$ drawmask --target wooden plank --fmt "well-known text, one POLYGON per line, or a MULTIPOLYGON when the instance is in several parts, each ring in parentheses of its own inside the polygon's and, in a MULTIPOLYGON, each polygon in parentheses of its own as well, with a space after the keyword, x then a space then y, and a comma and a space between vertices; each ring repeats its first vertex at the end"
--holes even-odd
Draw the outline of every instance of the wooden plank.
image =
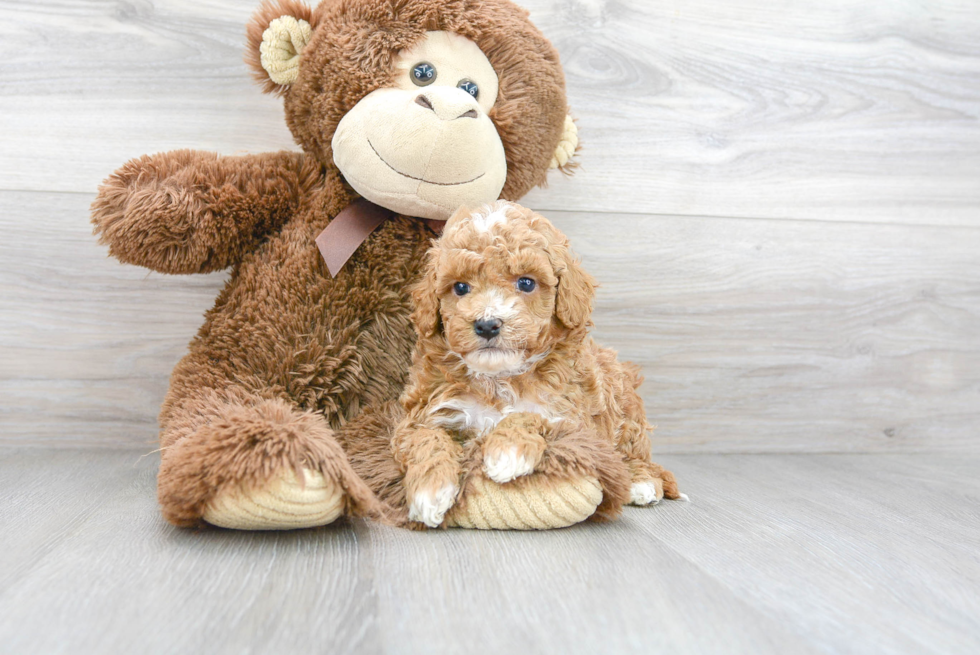
POLYGON ((666 542, 745 601, 765 609, 766 615, 792 627, 825 653, 976 653, 980 647, 980 555, 975 545, 980 537, 980 520, 975 509, 980 496, 978 456, 896 455, 806 455, 782 456, 720 456, 676 457, 668 460, 692 499, 690 506, 656 515, 664 520, 638 524, 652 538, 666 542))
POLYGON ((814 652, 790 624, 773 622, 767 614, 758 612, 718 580, 705 576, 667 542, 649 537, 640 524, 658 524, 658 514, 684 511, 675 505, 632 512, 626 520, 611 524, 584 524, 564 530, 526 534, 454 530, 432 533, 407 533, 371 526, 373 563, 378 584, 378 612, 386 618, 384 650, 407 653, 557 653, 760 653, 814 652))
POLYGON ((43 559, 121 490, 131 486, 139 465, 143 470, 158 463, 158 458, 142 461, 138 452, 132 450, 102 451, 95 454, 69 449, 53 451, 45 448, 19 449, 4 448, 0 451, 3 463, 0 478, 0 514, 4 527, 0 534, 0 590, 6 589, 43 559))
MULTIPOLYGON (((900 451, 976 449, 975 429, 980 411, 980 229, 553 212, 549 214, 564 231, 602 285, 595 317, 597 339, 642 365, 648 378, 643 390, 651 420, 659 425, 655 441, 658 452, 900 451)), ((9 443, 74 443, 152 447, 156 436, 155 418, 169 375, 224 280, 224 275, 168 277, 109 261, 88 231, 87 208, 92 195, 0 192, 0 227, 8 237, 0 245, 0 440, 9 443)))
MULTIPOLYGON (((538 26, 558 45, 566 68, 570 100, 585 144, 580 172, 568 181, 554 174, 550 188, 530 194, 528 204, 546 209, 970 225, 980 218, 980 30, 980 9, 968 0, 921 3, 861 3, 851 0, 812 3, 753 0, 670 2, 580 0, 564 3, 524 0, 538 26)), ((105 176, 128 159, 143 153, 187 147, 230 153, 293 148, 277 99, 259 94, 242 62, 243 26, 257 2, 158 0, 127 4, 59 0, 41 5, 0 1, 0 114, 3 118, 4 146, 0 151, 1 188, 91 192, 105 176)))
POLYGON ((639 212, 669 214, 977 225, 980 214, 980 56, 980 7, 968 0, 921 3, 863 3, 853 0, 768 2, 764 0, 625 1, 579 0, 564 4, 550 3, 538 23, 559 47, 567 73, 571 106, 579 114, 584 145, 582 177, 548 194, 531 194, 528 203, 548 209, 639 212))
POLYGON ((628 508, 620 521, 541 533, 411 532, 358 521, 322 529, 270 534, 180 530, 162 523, 152 484, 159 458, 105 450, 0 447, 0 549, 0 642, 8 653, 181 652, 384 652, 753 653, 866 652, 968 654, 980 649, 980 576, 977 455, 672 455, 663 462, 676 472, 692 503, 666 502, 654 508, 628 508))
MULTIPOLYGON (((295 652, 362 652, 362 646, 387 652, 524 652, 630 652, 654 646, 657 652, 719 652, 734 645, 745 652, 809 652, 799 638, 743 603, 667 547, 625 523, 535 534, 492 534, 462 531, 422 534, 365 524, 280 534, 238 534, 216 530, 199 533, 164 526, 156 513, 152 484, 153 457, 124 468, 127 480, 91 515, 0 591, 0 637, 12 653, 27 647, 45 653, 71 642, 73 652, 117 652, 141 642, 169 652, 193 645, 208 652, 234 652, 288 641, 295 652), (333 631, 360 635, 367 643, 338 640, 333 631), (600 546, 618 557, 592 557, 600 546), (700 630, 706 620, 714 627, 710 631, 700 630), (104 630, 107 620, 118 628, 104 630)), ((34 492, 24 497, 4 495, 10 547, 13 552, 33 551, 44 535, 24 539, 16 527, 28 521, 38 502, 34 492)), ((33 449, 5 455, 13 467, 59 472, 67 467, 67 453, 33 449)), ((72 453, 71 467, 88 464, 87 480, 122 463, 115 454, 84 450, 72 453)), ((57 484, 47 495, 57 496, 57 484)))
POLYGON ((202 322, 203 312, 210 307, 227 274, 177 277, 154 273, 111 260, 92 235, 87 213, 93 194, 41 194, 0 192, 0 223, 8 236, 0 243, 0 401, 1 440, 84 444, 89 445, 142 445, 150 450, 156 441, 156 415, 167 388, 168 375, 202 322))
POLYGON ((378 653, 370 571, 365 571, 359 535, 343 525, 324 530, 270 533, 238 533, 216 529, 202 534, 165 525, 155 504, 154 482, 158 458, 148 458, 133 466, 134 456, 95 450, 6 450, 3 454, 5 465, 33 482, 29 491, 3 483, 2 515, 6 555, 31 562, 0 589, 0 637, 7 653, 205 652, 210 653, 274 652, 378 653), (29 529, 40 510, 60 502, 66 526, 43 535, 29 529), (92 486, 111 487, 94 509, 85 494, 65 494, 67 474, 92 486))
POLYGON ((778 451, 887 451, 978 448, 975 432, 980 410, 980 229, 882 225, 570 213, 551 213, 601 284, 595 316, 596 338, 642 366, 647 377, 643 392, 650 420, 660 426, 654 440, 658 449, 759 452, 778 451))

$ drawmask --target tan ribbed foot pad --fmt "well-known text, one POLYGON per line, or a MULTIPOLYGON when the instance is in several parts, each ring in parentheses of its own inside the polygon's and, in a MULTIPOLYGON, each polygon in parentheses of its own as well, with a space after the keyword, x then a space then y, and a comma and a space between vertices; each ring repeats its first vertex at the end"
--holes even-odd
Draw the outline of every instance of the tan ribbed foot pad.
POLYGON ((306 485, 302 485, 293 470, 283 471, 279 477, 271 479, 265 487, 254 489, 233 489, 220 493, 208 505, 202 517, 209 523, 221 527, 242 530, 283 530, 313 527, 331 523, 343 513, 345 493, 337 481, 325 479, 320 472, 303 469, 306 485))
POLYGON ((531 485, 497 484, 485 478, 476 479, 467 494, 465 506, 452 508, 446 516, 446 526, 474 529, 489 529, 540 530, 566 527, 583 521, 593 515, 603 498, 601 486, 597 478, 586 477, 569 480, 551 481, 545 486, 537 487, 531 485))

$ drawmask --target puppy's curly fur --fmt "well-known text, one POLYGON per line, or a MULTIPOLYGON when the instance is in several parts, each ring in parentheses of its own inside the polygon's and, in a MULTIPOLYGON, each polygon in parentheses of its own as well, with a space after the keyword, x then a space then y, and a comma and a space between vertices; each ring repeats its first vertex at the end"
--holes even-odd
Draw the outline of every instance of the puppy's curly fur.
POLYGON ((414 311, 412 319, 419 334, 409 381, 400 401, 405 411, 390 440, 400 470, 409 520, 438 527, 472 475, 483 475, 502 485, 523 477, 560 468, 558 461, 578 460, 590 450, 605 491, 601 515, 614 515, 625 501, 646 505, 665 497, 681 498, 673 474, 651 461, 649 427, 637 390, 641 380, 636 366, 618 361, 614 351, 599 347, 588 334, 595 284, 569 250, 567 239, 545 218, 515 204, 500 201, 477 212, 461 210, 449 221, 442 237, 428 253, 424 278, 413 288, 414 311))

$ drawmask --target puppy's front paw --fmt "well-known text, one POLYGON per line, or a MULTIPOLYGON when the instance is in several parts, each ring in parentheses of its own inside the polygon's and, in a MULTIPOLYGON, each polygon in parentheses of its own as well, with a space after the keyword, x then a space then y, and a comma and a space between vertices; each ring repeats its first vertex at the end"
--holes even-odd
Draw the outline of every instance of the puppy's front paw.
POLYGON ((410 503, 409 512, 409 520, 421 522, 432 528, 438 527, 442 524, 445 514, 454 504, 459 487, 449 484, 434 492, 426 490, 417 492, 410 503))
POLYGON ((521 476, 530 474, 534 471, 535 463, 525 455, 519 455, 517 446, 508 449, 486 454, 484 458, 483 469, 490 479, 499 484, 507 483, 521 476))
POLYGON ((658 503, 663 496, 662 486, 658 489, 657 484, 652 481, 644 481, 631 484, 630 500, 630 504, 634 505, 645 506, 658 503))

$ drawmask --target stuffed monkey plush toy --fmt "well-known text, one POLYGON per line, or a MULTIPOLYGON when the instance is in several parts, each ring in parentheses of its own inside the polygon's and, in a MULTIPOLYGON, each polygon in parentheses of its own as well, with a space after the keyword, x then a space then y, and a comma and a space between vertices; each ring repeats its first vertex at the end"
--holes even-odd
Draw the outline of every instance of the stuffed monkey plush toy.
MULTIPOLYGON (((347 425, 381 419, 385 403, 397 398, 405 383, 415 337, 407 288, 420 277, 425 253, 443 222, 461 205, 475 206, 498 199, 516 200, 544 181, 549 168, 568 170, 578 142, 566 103, 563 73, 556 50, 527 19, 527 12, 506 0, 324 0, 314 9, 293 0, 272 0, 259 7, 248 28, 248 61, 266 91, 283 97, 287 124, 301 150, 233 157, 188 150, 145 156, 130 161, 106 180, 91 208, 95 232, 118 260, 174 275, 232 269, 231 276, 173 374, 160 415, 162 457, 157 490, 164 517, 178 526, 209 524, 240 529, 287 529, 328 524, 346 513, 381 516, 385 508, 348 458, 359 449, 341 434, 347 425)), ((569 461, 567 470, 518 492, 546 503, 567 487, 595 487, 588 469, 569 461)), ((557 522, 568 525, 591 516, 602 499, 593 497, 557 522)))

